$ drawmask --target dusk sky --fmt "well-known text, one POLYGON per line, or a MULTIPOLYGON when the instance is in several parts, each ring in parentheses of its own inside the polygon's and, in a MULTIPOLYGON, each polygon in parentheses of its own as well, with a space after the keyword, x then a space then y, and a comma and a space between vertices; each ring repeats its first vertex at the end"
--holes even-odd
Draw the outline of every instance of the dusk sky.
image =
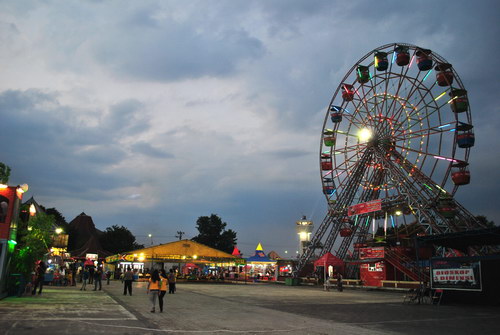
POLYGON ((460 188, 455 197, 474 214, 482 214, 500 224, 499 182, 500 74, 497 62, 500 52, 499 1, 273 1, 212 0, 188 1, 20 1, 0 1, 0 161, 12 167, 10 184, 30 184, 26 199, 32 196, 45 207, 56 207, 69 221, 82 212, 91 216, 99 230, 114 225, 127 226, 142 243, 150 244, 147 235, 151 232, 155 244, 172 241, 180 229, 188 239, 196 235, 196 218, 216 213, 237 233, 239 249, 248 257, 260 241, 266 252, 274 250, 282 256, 291 255, 298 247, 295 223, 303 214, 319 225, 326 213, 326 202, 320 185, 319 154, 322 124, 330 99, 346 72, 365 54, 381 45, 403 41, 433 50, 453 64, 468 92, 476 139, 470 158, 471 184, 460 188))

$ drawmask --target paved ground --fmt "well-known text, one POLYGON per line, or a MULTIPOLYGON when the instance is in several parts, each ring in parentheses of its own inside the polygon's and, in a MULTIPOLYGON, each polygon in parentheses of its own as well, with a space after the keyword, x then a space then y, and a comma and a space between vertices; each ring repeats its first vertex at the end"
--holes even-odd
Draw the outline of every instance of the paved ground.
POLYGON ((150 313, 150 306, 144 283, 134 283, 133 296, 124 296, 121 282, 112 282, 110 286, 104 286, 104 291, 81 291, 73 287, 46 288, 41 296, 17 298, 11 297, 0 301, 0 334, 133 334, 225 334, 409 334, 500 334, 500 307, 403 305, 403 293, 351 290, 326 292, 316 287, 294 287, 274 285, 183 284, 179 284, 177 294, 166 296, 166 310, 162 313, 150 313))

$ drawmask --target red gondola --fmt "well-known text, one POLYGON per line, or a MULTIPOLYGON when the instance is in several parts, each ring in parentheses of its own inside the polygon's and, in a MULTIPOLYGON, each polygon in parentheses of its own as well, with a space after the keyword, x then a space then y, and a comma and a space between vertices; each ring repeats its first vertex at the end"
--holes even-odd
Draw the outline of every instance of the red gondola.
POLYGON ((404 66, 408 65, 410 61, 410 57, 409 52, 408 53, 409 48, 405 46, 399 46, 399 45, 395 48, 396 58, 396 64, 399 66, 404 66))
POLYGON ((468 163, 463 161, 459 161, 451 165, 452 169, 451 177, 454 184, 458 186, 463 185, 469 184, 471 175, 470 176, 470 171, 467 170, 468 163))
POLYGON ((355 91, 353 86, 348 84, 343 84, 342 87, 343 92, 342 93, 342 98, 346 101, 352 101, 354 97, 355 91))
POLYGON ((321 163, 321 169, 324 170, 332 170, 332 162, 330 161, 324 161, 322 162, 321 163))
POLYGON ((454 75, 451 69, 452 65, 448 63, 441 63, 437 65, 436 64, 435 70, 437 71, 436 74, 436 79, 439 86, 449 86, 453 83, 454 75))
POLYGON ((452 181, 453 179, 454 184, 459 186, 461 185, 465 185, 470 183, 470 171, 466 170, 461 170, 463 171, 459 171, 452 173, 452 181))

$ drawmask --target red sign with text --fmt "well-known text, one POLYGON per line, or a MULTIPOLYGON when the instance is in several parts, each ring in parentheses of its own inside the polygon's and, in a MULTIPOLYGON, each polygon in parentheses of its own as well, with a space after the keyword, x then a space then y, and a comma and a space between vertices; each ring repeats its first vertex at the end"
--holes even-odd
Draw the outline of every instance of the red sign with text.
POLYGON ((380 199, 354 205, 349 207, 348 210, 348 216, 358 215, 373 212, 380 211, 382 208, 382 200, 380 199))

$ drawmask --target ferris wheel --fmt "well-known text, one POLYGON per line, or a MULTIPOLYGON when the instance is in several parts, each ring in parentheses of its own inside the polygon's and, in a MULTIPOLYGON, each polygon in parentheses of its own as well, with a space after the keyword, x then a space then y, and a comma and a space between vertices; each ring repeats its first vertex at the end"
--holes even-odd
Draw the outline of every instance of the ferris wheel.
POLYGON ((453 66, 434 51, 405 43, 392 43, 372 50, 355 63, 340 82, 331 100, 323 122, 320 150, 320 169, 323 192, 328 203, 328 213, 312 239, 310 247, 300 258, 299 267, 303 265, 320 244, 323 254, 330 251, 338 237, 342 238, 337 255, 343 259, 353 244, 363 243, 382 224, 385 230, 402 223, 417 225, 428 234, 444 233, 464 230, 480 225, 472 214, 452 198, 459 187, 469 184, 471 177, 468 167, 469 154, 474 145, 475 140, 467 92, 453 66))

